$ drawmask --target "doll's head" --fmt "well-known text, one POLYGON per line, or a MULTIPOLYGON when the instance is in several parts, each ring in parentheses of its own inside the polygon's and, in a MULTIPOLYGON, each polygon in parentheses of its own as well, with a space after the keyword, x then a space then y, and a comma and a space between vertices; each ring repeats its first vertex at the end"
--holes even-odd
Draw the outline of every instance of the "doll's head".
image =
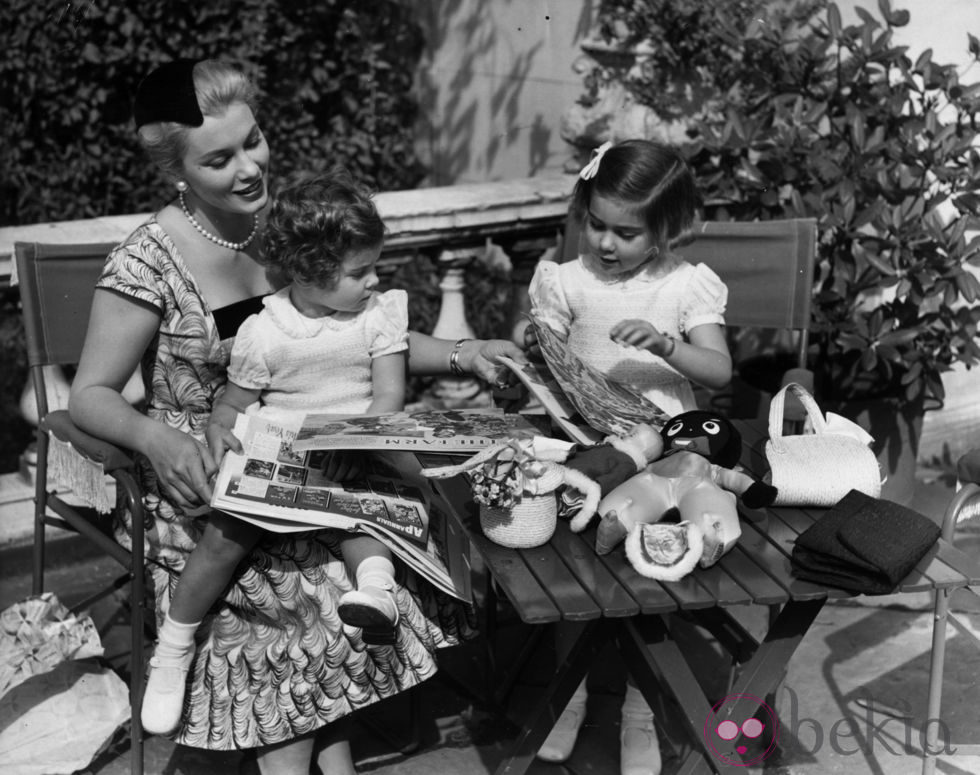
POLYGON ((663 438, 664 447, 663 458, 680 451, 694 452, 706 458, 712 463, 728 468, 734 467, 741 457, 742 441, 739 432, 729 420, 716 412, 693 410, 676 415, 665 424, 661 433, 663 438))

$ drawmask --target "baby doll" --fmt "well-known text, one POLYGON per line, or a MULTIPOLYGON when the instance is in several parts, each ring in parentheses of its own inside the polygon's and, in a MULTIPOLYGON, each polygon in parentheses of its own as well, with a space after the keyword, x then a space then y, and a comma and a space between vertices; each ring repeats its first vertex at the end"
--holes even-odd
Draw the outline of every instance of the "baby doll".
MULTIPOLYGON (((734 469, 741 452, 741 436, 733 425, 718 413, 696 410, 677 415, 666 424, 662 432, 664 451, 661 457, 603 497, 597 512, 603 517, 597 532, 596 549, 599 554, 606 554, 628 537, 627 553, 638 571, 656 578, 680 578, 699 560, 703 568, 712 565, 733 546, 740 534, 735 498, 739 496, 746 507, 755 508, 773 503, 776 493, 774 488, 734 469), (658 522, 674 508, 680 514, 680 524, 658 526, 658 530, 644 531, 643 527, 658 522)), ((591 517, 584 512, 572 520, 572 530, 583 530, 591 517)))

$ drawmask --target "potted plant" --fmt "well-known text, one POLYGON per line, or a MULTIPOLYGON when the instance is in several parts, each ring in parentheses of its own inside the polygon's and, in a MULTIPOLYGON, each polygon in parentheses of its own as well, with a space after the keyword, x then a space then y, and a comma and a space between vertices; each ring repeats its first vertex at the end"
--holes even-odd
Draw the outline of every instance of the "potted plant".
MULTIPOLYGON (((955 67, 936 63, 930 50, 913 59, 894 41, 893 30, 909 23, 909 13, 878 0, 878 16, 858 7, 858 23, 845 26, 834 3, 804 3, 788 14, 772 3, 741 24, 732 16, 731 45, 712 78, 717 90, 692 118, 686 151, 708 201, 715 203, 715 217, 746 219, 816 217, 819 231, 810 360, 820 405, 859 419, 879 441, 879 457, 896 480, 911 479, 923 410, 944 400, 943 374, 956 363, 975 365, 980 354, 976 341, 980 285, 968 265, 980 258, 980 134, 980 84, 961 85, 955 67), (883 412, 883 425, 867 415, 871 406, 883 412), (906 470, 895 470, 904 452, 906 470)), ((964 32, 964 46, 980 61, 980 40, 964 32)), ((641 101, 647 84, 634 76, 630 87, 641 101)), ((630 31, 646 40, 657 33, 653 28, 630 31)))

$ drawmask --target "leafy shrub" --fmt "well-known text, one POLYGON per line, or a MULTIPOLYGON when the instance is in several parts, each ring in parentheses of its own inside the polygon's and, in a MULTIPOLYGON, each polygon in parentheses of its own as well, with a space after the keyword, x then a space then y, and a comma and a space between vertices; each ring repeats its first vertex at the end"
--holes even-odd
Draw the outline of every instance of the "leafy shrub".
POLYGON ((18 309, 19 296, 16 289, 0 289, 0 363, 3 367, 0 371, 0 472, 14 471, 18 468, 19 456, 33 439, 33 429, 20 415, 19 400, 27 379, 27 367, 23 341, 23 325, 18 309))
POLYGON ((404 6, 392 0, 214 0, 205 4, 176 0, 90 0, 56 3, 9 0, 0 5, 0 129, 0 226, 148 211, 159 207, 173 193, 145 159, 135 140, 130 108, 139 80, 158 63, 180 56, 221 58, 240 65, 254 78, 263 100, 259 119, 273 149, 273 172, 279 176, 299 167, 316 168, 339 162, 348 165, 363 181, 382 189, 408 188, 420 181, 423 171, 414 151, 413 125, 418 107, 412 96, 413 77, 422 47, 421 32, 404 6))
MULTIPOLYGON (((879 17, 858 7, 858 23, 845 26, 834 3, 805 3, 786 15, 776 3, 742 16, 731 10, 748 6, 715 0, 710 13, 688 16, 689 22, 713 26, 689 32, 691 40, 724 40, 717 50, 687 55, 700 85, 710 87, 691 119, 686 152, 707 200, 714 203, 714 216, 746 220, 791 217, 816 217, 819 237, 810 358, 821 393, 829 402, 891 395, 906 403, 945 397, 940 375, 957 362, 972 366, 980 361, 976 338, 980 309, 980 284, 967 266, 980 258, 980 238, 970 235, 980 224, 980 84, 961 84, 954 66, 935 63, 931 49, 914 60, 894 40, 894 30, 909 23, 909 13, 878 0, 879 17)), ((602 7, 616 20, 637 24, 623 40, 647 40, 654 51, 667 43, 653 13, 625 15, 625 8, 694 9, 690 0, 657 0, 647 4, 608 0, 602 7)), ((654 105, 660 76, 633 74, 624 81, 638 97, 654 105)), ((964 32, 964 47, 980 61, 980 39, 964 32)), ((623 26, 605 25, 610 34, 623 26)))

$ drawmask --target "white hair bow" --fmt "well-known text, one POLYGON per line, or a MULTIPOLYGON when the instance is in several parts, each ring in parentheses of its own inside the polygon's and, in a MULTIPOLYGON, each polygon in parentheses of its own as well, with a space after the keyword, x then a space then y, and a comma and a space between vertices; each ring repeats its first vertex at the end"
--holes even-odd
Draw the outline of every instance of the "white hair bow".
POLYGON ((590 160, 581 170, 579 176, 583 180, 589 180, 597 174, 601 160, 604 155, 613 145, 612 141, 608 141, 593 150, 592 156, 590 160))

